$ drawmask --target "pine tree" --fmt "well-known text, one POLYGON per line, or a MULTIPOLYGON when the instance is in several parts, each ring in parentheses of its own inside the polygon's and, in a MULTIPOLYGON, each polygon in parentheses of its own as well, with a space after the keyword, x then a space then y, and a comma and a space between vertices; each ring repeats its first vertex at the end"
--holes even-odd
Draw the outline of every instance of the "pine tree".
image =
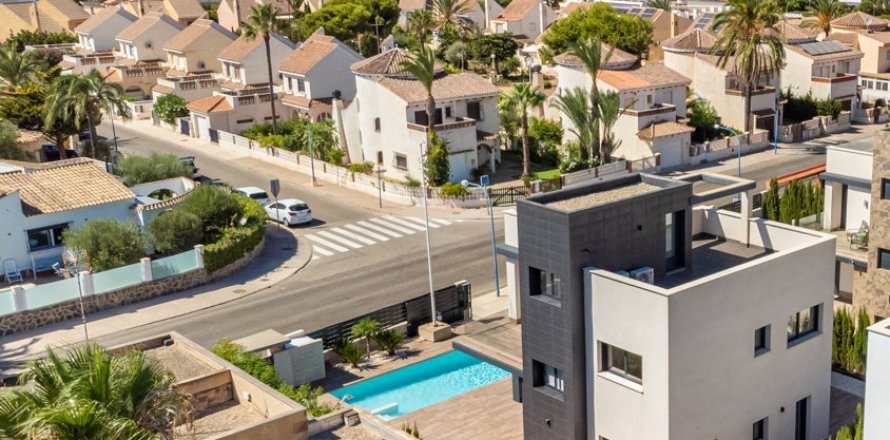
POLYGON ((867 347, 867 340, 868 336, 867 332, 867 328, 871 323, 868 313, 863 309, 861 309, 857 317, 857 323, 855 332, 853 338, 852 352, 851 354, 854 359, 854 363, 856 367, 855 372, 864 373, 867 347))
POLYGON ((777 221, 780 219, 780 204, 777 180, 774 178, 769 181, 769 190, 764 194, 763 207, 763 215, 765 219, 777 221))

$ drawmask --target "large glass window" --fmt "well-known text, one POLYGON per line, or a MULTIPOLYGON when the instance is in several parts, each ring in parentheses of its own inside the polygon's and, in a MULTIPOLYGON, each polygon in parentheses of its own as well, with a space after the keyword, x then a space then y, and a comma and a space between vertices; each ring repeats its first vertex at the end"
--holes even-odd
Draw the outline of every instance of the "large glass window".
POLYGON ((878 248, 877 250, 878 256, 878 267, 881 269, 890 270, 890 251, 884 249, 878 248))
POLYGON ((817 332, 820 314, 820 306, 817 305, 800 311, 790 316, 788 322, 787 330, 788 342, 792 342, 813 333, 817 332))
POLYGON ((753 424, 753 431, 752 440, 767 440, 767 417, 758 421, 753 424))
POLYGON ((770 347, 770 326, 769 325, 762 327, 755 330, 754 343, 754 347, 755 357, 769 351, 770 347))
POLYGON ((556 274, 546 271, 534 268, 530 268, 530 295, 541 295, 557 299, 561 299, 561 279, 556 274))
POLYGON ((666 258, 672 258, 675 256, 676 250, 674 217, 674 213, 666 213, 665 216, 665 228, 666 258))
POLYGON ((641 356, 623 349, 605 343, 601 343, 602 347, 602 360, 600 370, 614 374, 637 383, 642 383, 643 375, 642 366, 643 362, 641 356))
POLYGON ((545 387, 563 394, 565 390, 564 374, 562 370, 553 366, 534 360, 533 363, 533 375, 534 373, 533 384, 534 387, 545 387))
POLYGON ((68 227, 67 223, 43 228, 35 229, 27 231, 30 252, 56 247, 62 246, 62 234, 68 227))

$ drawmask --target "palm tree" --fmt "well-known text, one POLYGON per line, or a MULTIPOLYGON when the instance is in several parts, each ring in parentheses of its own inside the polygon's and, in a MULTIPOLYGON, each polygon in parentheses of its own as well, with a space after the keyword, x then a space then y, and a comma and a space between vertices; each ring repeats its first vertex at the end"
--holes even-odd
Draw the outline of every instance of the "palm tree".
POLYGON ((420 45, 427 45, 432 37, 432 33, 435 26, 435 18, 429 10, 423 9, 419 9, 409 13, 407 19, 406 27, 409 33, 414 35, 419 41, 420 45))
POLYGON ((653 8, 660 9, 666 11, 671 11, 672 6, 671 4, 671 0, 648 0, 648 6, 653 8))
POLYGON ((41 75, 44 65, 38 59, 32 56, 27 52, 20 53, 13 47, 9 47, 4 49, 0 49, 0 81, 8 87, 18 87, 37 82, 41 79, 41 75))
POLYGON ((427 117, 428 137, 431 144, 435 139, 435 107, 436 105, 432 90, 434 81, 436 76, 436 63, 435 52, 426 45, 422 45, 418 51, 411 54, 408 60, 402 62, 402 68, 407 72, 413 75, 422 85, 427 93, 427 107, 426 109, 427 117))
POLYGON ((64 122, 74 124, 77 129, 81 131, 84 120, 88 126, 93 157, 96 152, 96 126, 101 117, 101 110, 113 111, 125 118, 129 118, 130 112, 125 103, 123 90, 119 85, 106 82, 96 69, 87 74, 69 75, 63 75, 56 78, 50 88, 46 104, 45 127, 52 127, 58 122, 64 122))
POLYGON ((140 351, 124 355, 111 355, 95 343, 74 348, 63 358, 51 349, 47 351, 47 358, 31 363, 27 371, 18 380, 27 387, 0 397, 0 437, 18 439, 45 438, 60 439, 140 439, 171 438, 175 423, 188 419, 191 412, 186 398, 173 387, 174 377, 146 359, 140 351))
POLYGON ((271 3, 253 6, 251 9, 247 21, 242 27, 242 34, 248 41, 258 38, 262 38, 265 46, 269 87, 270 97, 270 104, 272 116, 272 135, 276 134, 276 130, 277 118, 275 108, 275 95, 273 85, 273 76, 270 41, 273 29, 275 29, 277 21, 276 12, 271 3))
POLYGON ((750 132, 750 114, 752 89, 757 87, 761 78, 768 78, 779 72, 784 63, 784 36, 771 31, 781 18, 781 10, 774 0, 728 0, 726 4, 728 8, 717 14, 709 29, 713 31, 720 29, 716 43, 711 52, 719 55, 718 66, 725 69, 730 60, 734 60, 732 73, 739 82, 744 96, 744 132, 750 132))
POLYGON ((351 333, 354 338, 364 338, 366 343, 366 351, 369 362, 371 353, 370 344, 371 338, 378 334, 381 330, 380 323, 372 319, 364 318, 359 321, 351 327, 351 333))
POLYGON ((530 177, 530 156, 528 132, 528 110, 541 105, 546 97, 536 87, 526 82, 517 84, 511 92, 507 95, 507 99, 511 101, 520 114, 520 124, 522 144, 523 166, 522 178, 530 177))
MULTIPOLYGON (((589 111, 592 113, 589 120, 591 127, 588 149, 588 159, 593 159, 593 148, 599 145, 600 124, 599 105, 598 73, 601 68, 603 59, 610 59, 612 52, 612 48, 605 54, 603 54, 601 42, 595 38, 587 38, 572 46, 570 52, 578 57, 591 79, 592 85, 590 92, 588 94, 590 100, 589 111)), ((604 157, 600 157, 600 161, 604 161, 604 157)))
POLYGON ((807 20, 802 23, 803 27, 818 28, 827 36, 830 34, 832 21, 844 15, 847 10, 846 6, 838 0, 812 0, 807 11, 814 18, 811 20, 807 20))
POLYGON ((440 30, 449 28, 461 31, 466 31, 472 27, 472 21, 465 15, 471 12, 472 8, 467 0, 432 0, 432 13, 434 20, 435 29, 440 30))
POLYGON ((620 95, 614 91, 610 91, 600 95, 598 102, 600 122, 602 132, 599 151, 601 162, 606 163, 611 162, 611 154, 621 145, 621 140, 616 138, 612 129, 620 116, 624 114, 626 110, 621 107, 621 102, 620 95))
POLYGON ((598 132, 598 120, 594 121, 590 106, 589 92, 580 86, 566 92, 561 92, 553 98, 551 105, 559 110, 572 124, 572 126, 569 131, 577 136, 581 149, 582 158, 586 161, 591 161, 593 158, 594 132, 598 132))

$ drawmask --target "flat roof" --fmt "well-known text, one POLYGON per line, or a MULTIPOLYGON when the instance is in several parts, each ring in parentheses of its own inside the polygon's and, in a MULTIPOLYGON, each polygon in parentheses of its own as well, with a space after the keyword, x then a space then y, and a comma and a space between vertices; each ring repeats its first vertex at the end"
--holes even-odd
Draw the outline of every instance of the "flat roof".
POLYGON ((575 212, 631 199, 660 191, 674 190, 691 184, 677 179, 649 174, 641 173, 621 174, 603 179, 594 179, 551 192, 537 194, 522 201, 519 203, 532 203, 545 206, 552 209, 565 212, 575 212))
POLYGON ((875 141, 873 137, 867 137, 865 138, 841 144, 829 146, 827 147, 831 149, 849 150, 868 153, 872 153, 874 149, 874 143, 875 141))
POLYGON ((661 189, 660 187, 644 182, 638 182, 633 184, 625 185, 601 191, 584 194, 564 199, 553 201, 545 204, 554 208, 569 211, 573 211, 603 205, 615 201, 629 198, 661 189))
POLYGON ((685 269, 668 274, 654 284, 665 289, 670 289, 687 283, 766 256, 776 252, 755 245, 747 246, 743 243, 708 234, 700 234, 692 239, 692 261, 685 269))

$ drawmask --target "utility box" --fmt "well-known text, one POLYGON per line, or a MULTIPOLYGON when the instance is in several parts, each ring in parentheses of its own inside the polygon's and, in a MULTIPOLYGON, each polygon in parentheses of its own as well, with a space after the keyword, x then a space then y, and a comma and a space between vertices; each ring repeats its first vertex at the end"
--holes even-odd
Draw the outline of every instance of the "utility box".
POLYGON ((299 336, 284 344, 284 350, 273 353, 272 357, 276 372, 283 381, 293 386, 297 386, 320 379, 325 378, 325 367, 323 345, 323 341, 306 336, 299 336))

